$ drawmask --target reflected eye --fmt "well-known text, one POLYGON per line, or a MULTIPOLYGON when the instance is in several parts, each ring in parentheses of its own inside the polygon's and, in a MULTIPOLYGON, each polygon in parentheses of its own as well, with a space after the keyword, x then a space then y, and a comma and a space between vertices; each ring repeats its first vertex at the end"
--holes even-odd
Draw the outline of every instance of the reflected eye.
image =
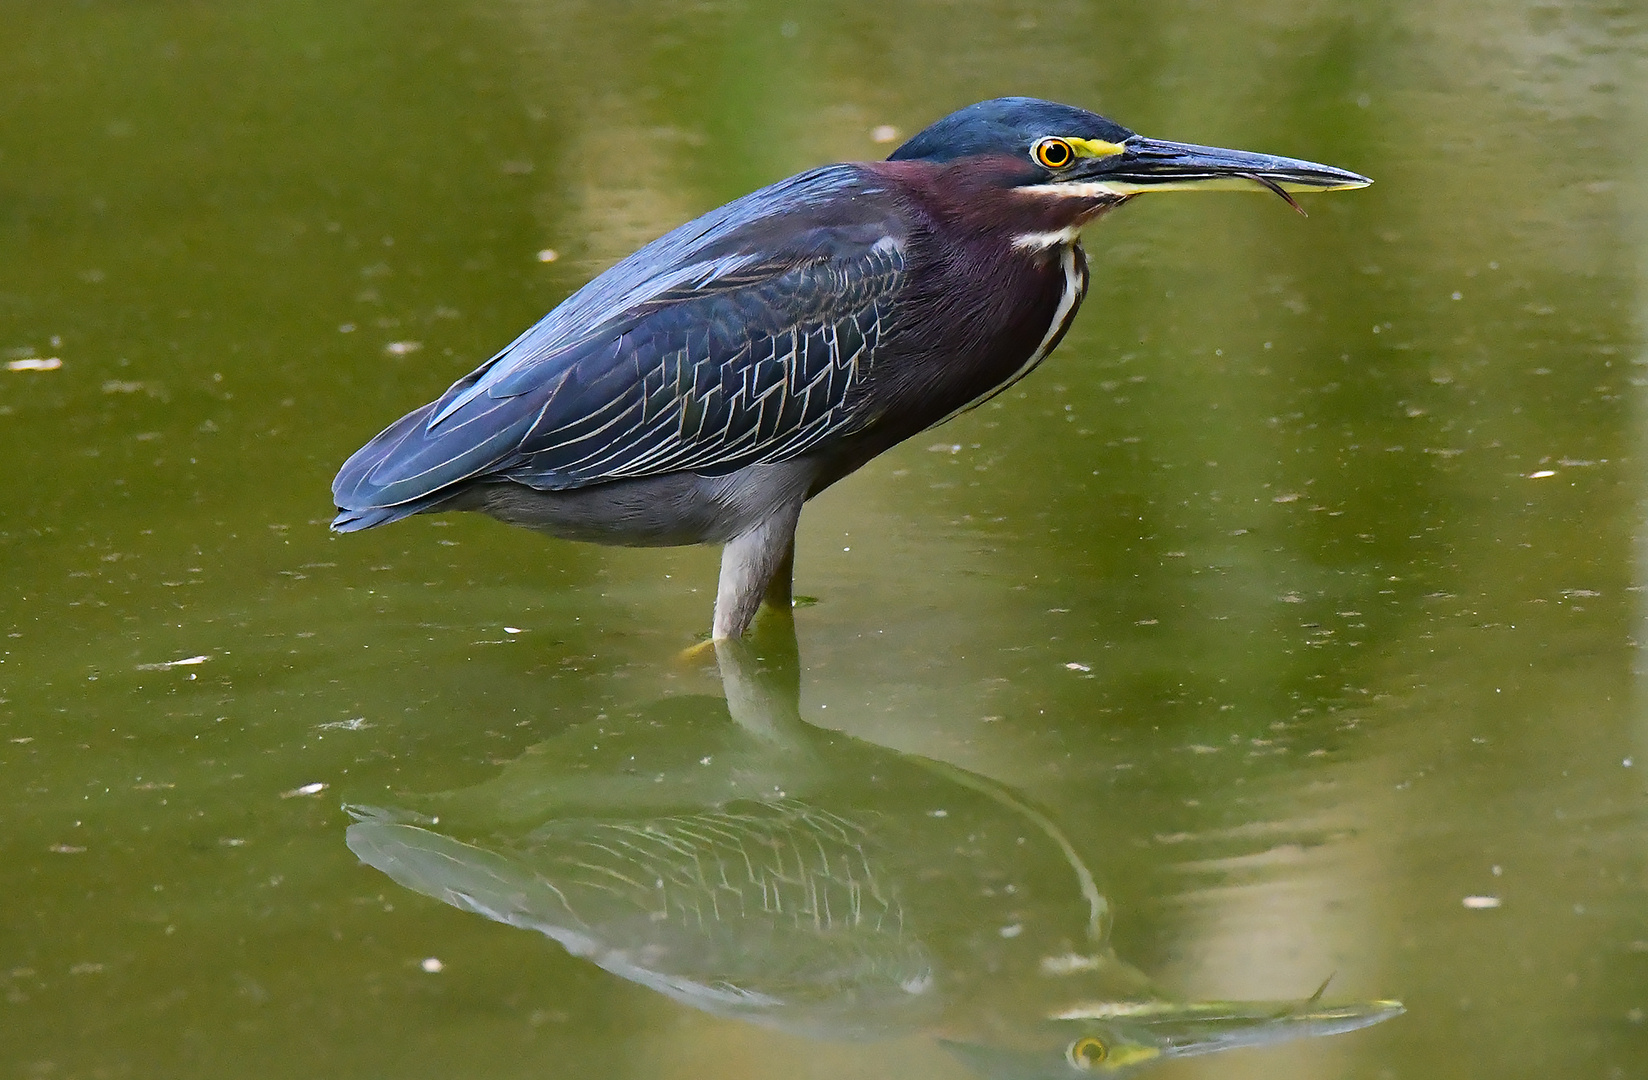
POLYGON ((1039 164, 1051 169, 1058 169, 1066 167, 1073 161, 1075 154, 1070 144, 1062 139, 1054 137, 1042 139, 1035 143, 1032 149, 1032 155, 1039 164))
POLYGON ((1067 1056, 1071 1064, 1079 1069, 1090 1070, 1105 1060, 1108 1055, 1108 1049, 1105 1043, 1097 1037, 1087 1036, 1075 1041, 1067 1050, 1067 1056))

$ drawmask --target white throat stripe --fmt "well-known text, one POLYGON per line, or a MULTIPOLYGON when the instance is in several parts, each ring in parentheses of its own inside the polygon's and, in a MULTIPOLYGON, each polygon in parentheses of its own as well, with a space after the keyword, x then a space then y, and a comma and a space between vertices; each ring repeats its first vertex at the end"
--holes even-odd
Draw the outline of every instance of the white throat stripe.
POLYGON ((1079 235, 1079 229, 1073 226, 1057 230, 1020 234, 1013 239, 1013 247, 1019 249, 1034 250, 1038 251, 1074 242, 1079 235))
POLYGON ((1111 183, 1089 181, 1030 185, 1015 189, 1021 193, 1067 197, 1088 198, 1119 197, 1141 189, 1136 186, 1122 185, 1111 183))

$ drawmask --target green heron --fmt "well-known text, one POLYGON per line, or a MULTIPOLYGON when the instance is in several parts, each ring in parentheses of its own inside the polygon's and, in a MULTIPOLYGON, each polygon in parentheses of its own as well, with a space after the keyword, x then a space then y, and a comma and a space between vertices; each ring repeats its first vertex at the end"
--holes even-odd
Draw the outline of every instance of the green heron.
POLYGON ((1061 341, 1088 287, 1088 268, 1079 240, 1081 228, 1143 191, 1237 186, 1287 192, 1362 187, 1369 179, 1308 161, 1148 139, 1080 108, 1027 98, 1002 98, 974 104, 930 125, 881 162, 844 163, 813 169, 733 201, 656 239, 594 279, 438 399, 402 417, 349 458, 334 481, 335 531, 352 532, 423 512, 469 509, 561 537, 620 545, 725 544, 713 623, 715 639, 742 636, 763 601, 788 607, 797 521, 804 502, 907 438, 994 396, 1036 367, 1061 341))

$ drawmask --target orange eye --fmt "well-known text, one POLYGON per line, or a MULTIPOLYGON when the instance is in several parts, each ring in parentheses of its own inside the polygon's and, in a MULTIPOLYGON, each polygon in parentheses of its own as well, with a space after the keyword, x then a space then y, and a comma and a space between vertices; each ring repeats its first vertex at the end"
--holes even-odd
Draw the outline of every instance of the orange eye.
POLYGON ((1108 1055, 1108 1048, 1101 1039, 1088 1035, 1072 1043, 1067 1052, 1067 1056, 1072 1065, 1080 1069, 1089 1070, 1103 1062, 1108 1055))
POLYGON ((1033 156, 1038 163, 1050 169, 1060 169, 1066 167, 1073 161, 1075 154, 1070 144, 1062 139, 1054 137, 1042 139, 1035 143, 1032 149, 1033 156))

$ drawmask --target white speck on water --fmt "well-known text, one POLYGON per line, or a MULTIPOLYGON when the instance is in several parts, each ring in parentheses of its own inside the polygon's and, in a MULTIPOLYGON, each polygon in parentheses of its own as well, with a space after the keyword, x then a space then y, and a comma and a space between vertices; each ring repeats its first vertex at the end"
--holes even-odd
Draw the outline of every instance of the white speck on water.
POLYGON ((25 358, 8 361, 6 365, 7 370, 14 372, 39 371, 48 371, 60 369, 62 365, 61 359, 56 357, 46 358, 25 358))
POLYGON ((1463 299, 1462 292, 1456 291, 1451 294, 1451 299, 1458 301, 1463 299))
POLYGON ((329 785, 323 782, 313 782, 282 793, 280 798, 288 798, 300 796, 313 796, 327 789, 329 785))
POLYGON ((1633 758, 1627 757, 1622 760, 1623 767, 1629 768, 1633 767, 1633 758))
POLYGON ((931 973, 925 973, 901 982, 900 987, 904 992, 914 995, 925 993, 933 984, 933 978, 931 973))
POLYGON ((154 671, 167 670, 177 667, 192 666, 205 663, 210 657, 206 654, 202 654, 171 661, 137 665, 137 670, 146 671, 154 671))
POLYGON ((1527 475, 1529 479, 1547 478, 1556 475, 1554 470, 1545 469, 1536 471, 1527 475))
POLYGON ((1089 672, 1093 669, 1089 665, 1078 662, 1067 662, 1064 666, 1069 670, 1081 672, 1089 672))
POLYGON ((354 332, 357 328, 355 323, 344 323, 339 325, 338 331, 345 334, 354 332))
POLYGON ((947 810, 941 809, 936 809, 928 812, 928 816, 934 818, 947 818, 948 814, 947 810))
POLYGON ((408 355, 423 349, 423 342, 407 340, 391 342, 385 345, 383 350, 386 354, 398 357, 408 355))
POLYGON ((508 626, 504 626, 503 630, 506 634, 515 635, 519 634, 523 632, 521 628, 508 626))
POLYGON ((546 248, 538 251, 536 255, 537 260, 542 263, 551 263, 556 261, 559 256, 557 250, 546 248))
POLYGON ((706 766, 710 765, 713 759, 712 755, 707 755, 699 759, 699 763, 706 766))
POLYGON ((1496 864, 1491 867, 1491 874, 1496 877, 1502 876, 1503 871, 1501 865, 1496 864))
POLYGON ((420 966, 423 971, 427 973, 439 973, 444 969, 444 965, 442 961, 435 957, 427 957, 421 961, 420 966))
POLYGON ((871 139, 874 143, 881 144, 891 143, 898 139, 899 133, 897 128, 892 125, 883 124, 872 128, 870 135, 871 139))
POLYGON ((998 932, 1001 937, 1005 939, 1012 939, 1018 937, 1023 931, 1023 924, 1015 923, 1000 928, 998 932))
POLYGON ((1502 904, 1501 899, 1493 896, 1473 895, 1462 898, 1462 904, 1466 909, 1479 910, 1498 909, 1502 904))

